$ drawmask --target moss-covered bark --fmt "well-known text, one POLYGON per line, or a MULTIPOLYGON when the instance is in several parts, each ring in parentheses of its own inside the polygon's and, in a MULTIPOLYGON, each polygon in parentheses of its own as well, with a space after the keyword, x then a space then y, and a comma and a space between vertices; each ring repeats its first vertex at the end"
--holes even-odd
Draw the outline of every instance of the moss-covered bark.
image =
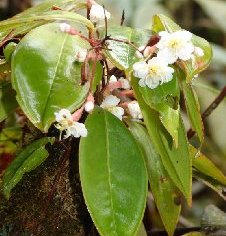
POLYGON ((13 191, 10 200, 7 202, 1 194, 0 198, 0 233, 4 235, 33 235, 52 236, 63 235, 67 236, 76 235, 87 235, 90 229, 91 221, 84 202, 82 195, 78 171, 78 165, 77 150, 78 144, 74 141, 70 144, 71 148, 70 155, 67 155, 65 151, 59 143, 49 149, 50 154, 47 160, 35 170, 27 174, 23 179, 16 187, 13 191))

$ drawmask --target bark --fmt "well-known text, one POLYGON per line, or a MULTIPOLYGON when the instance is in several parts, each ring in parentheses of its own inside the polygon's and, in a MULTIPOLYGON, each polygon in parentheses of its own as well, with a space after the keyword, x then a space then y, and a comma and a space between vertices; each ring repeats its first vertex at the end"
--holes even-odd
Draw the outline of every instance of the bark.
POLYGON ((35 170, 25 175, 24 177, 12 192, 12 195, 9 201, 0 196, 0 234, 13 236, 20 235, 33 235, 52 236, 50 235, 80 236, 89 234, 92 223, 83 199, 78 171, 78 160, 77 156, 78 144, 75 140, 71 145, 71 151, 69 156, 60 144, 55 144, 54 147, 49 149, 50 154, 47 160, 35 170))

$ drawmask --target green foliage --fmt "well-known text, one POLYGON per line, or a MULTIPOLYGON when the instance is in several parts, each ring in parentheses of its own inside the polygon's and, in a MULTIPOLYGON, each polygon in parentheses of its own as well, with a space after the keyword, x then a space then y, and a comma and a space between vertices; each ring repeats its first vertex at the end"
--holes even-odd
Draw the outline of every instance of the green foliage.
MULTIPOLYGON (((141 87, 133 74, 133 65, 137 62, 146 62, 158 54, 155 45, 159 39, 159 31, 167 31, 171 33, 182 29, 166 16, 159 14, 154 16, 152 29, 135 29, 124 26, 113 26, 109 24, 107 37, 102 36, 101 29, 83 16, 74 12, 86 8, 86 2, 70 0, 51 0, 0 23, 1 42, 4 47, 4 58, 0 62, 0 121, 3 128, 0 134, 0 142, 5 142, 15 136, 17 141, 22 141, 21 128, 14 129, 19 124, 24 128, 27 119, 44 134, 42 138, 32 142, 22 150, 4 173, 3 192, 8 199, 12 190, 25 174, 38 167, 49 155, 44 146, 48 143, 54 144, 55 139, 71 135, 77 138, 82 136, 79 144, 79 170, 84 198, 95 225, 102 236, 123 236, 146 235, 142 223, 146 202, 149 181, 150 188, 161 219, 168 234, 173 236, 180 213, 182 196, 190 206, 192 202, 192 176, 203 182, 223 197, 222 190, 226 185, 226 177, 207 157, 189 143, 185 129, 185 123, 182 114, 185 101, 186 111, 192 127, 197 134, 201 146, 204 142, 204 130, 199 101, 193 87, 193 78, 210 64, 212 53, 211 47, 207 41, 193 34, 192 41, 193 47, 200 47, 204 52, 204 57, 198 57, 193 54, 193 58, 185 61, 179 60, 170 65, 174 70, 173 79, 168 82, 164 81, 155 88, 141 87), (136 54, 137 48, 149 44, 155 51, 146 58, 138 58, 136 54), (133 118, 127 104, 132 102, 138 102, 143 118, 133 118), (121 102, 116 105, 111 104, 104 110, 98 106, 103 107, 102 101, 110 95, 121 102), (122 85, 121 77, 132 85, 131 91, 122 85), (123 107, 125 113, 121 121, 115 115, 123 107), (60 23, 71 23, 66 30, 62 30, 60 23), (93 99, 95 103, 94 111, 87 110, 87 103, 94 105, 93 99), (5 43, 15 37, 19 43, 5 43), (115 76, 116 82, 108 82, 111 75, 115 76), (51 10, 54 4, 63 10, 51 10), (82 59, 77 56, 85 51, 86 56, 82 59), (61 109, 67 109, 69 113, 60 114, 61 109), (17 121, 11 121, 9 117, 17 117, 17 121)), ((77 154, 78 146, 70 151, 77 154)), ((152 3, 159 4, 158 0, 152 3)))
POLYGON ((87 206, 94 222, 102 235, 127 236, 136 234, 143 216, 147 192, 147 175, 143 157, 134 139, 121 121, 108 112, 98 108, 87 118, 86 123, 89 134, 87 138, 82 138, 80 145, 79 162, 82 187, 87 206))
POLYGON ((12 89, 12 87, 10 83, 9 82, 5 82, 0 84, 0 122, 7 118, 10 114, 12 114, 18 105, 15 98, 15 93, 12 89), (9 95, 10 93, 10 97, 9 95))
POLYGON ((176 203, 180 198, 180 193, 170 178, 164 167, 159 155, 155 149, 153 144, 147 132, 143 126, 135 122, 129 122, 129 128, 138 143, 139 144, 145 158, 148 173, 149 181, 154 198, 161 217, 167 231, 169 235, 173 235, 174 231, 176 227, 181 208, 180 203, 176 203))
POLYGON ((131 70, 134 63, 138 61, 137 57, 135 56, 136 50, 137 49, 132 46, 131 47, 131 43, 137 46, 137 47, 141 45, 145 45, 150 37, 152 35, 150 31, 146 30, 137 29, 133 29, 129 27, 118 26, 114 26, 109 29, 109 36, 110 34, 113 39, 121 40, 125 42, 125 43, 112 40, 108 40, 108 49, 111 49, 105 52, 108 57, 109 60, 117 67, 122 70, 126 70, 129 71, 131 70))
POLYGON ((74 37, 61 32, 57 23, 52 23, 36 28, 24 37, 18 45, 13 55, 12 62, 12 72, 13 86, 17 93, 17 100, 21 107, 33 124, 45 132, 47 131, 51 124, 55 119, 54 113, 62 108, 66 108, 72 111, 77 109, 84 101, 88 91, 88 84, 81 86, 81 63, 75 62, 74 55, 82 48, 87 48, 89 47, 86 42, 79 37, 74 37), (53 38, 57 38, 57 40, 52 40, 53 38))
POLYGON ((52 143, 54 142, 54 138, 50 138, 46 137, 33 142, 33 143, 28 146, 22 151, 21 151, 8 168, 5 172, 3 182, 3 191, 7 199, 9 199, 10 195, 10 194, 12 190, 22 178, 24 174, 33 170, 39 166, 48 157, 48 153, 46 149, 45 150, 45 145, 48 143, 52 143))

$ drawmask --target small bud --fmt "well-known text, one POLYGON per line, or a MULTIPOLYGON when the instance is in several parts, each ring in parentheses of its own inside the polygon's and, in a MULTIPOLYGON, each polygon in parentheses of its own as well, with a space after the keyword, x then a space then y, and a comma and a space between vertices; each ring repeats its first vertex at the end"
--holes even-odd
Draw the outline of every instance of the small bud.
POLYGON ((107 20, 110 18, 110 13, 101 6, 102 5, 97 4, 93 4, 90 10, 90 20, 94 23, 98 24, 100 26, 104 23, 105 19, 106 16, 107 20))
POLYGON ((78 51, 76 55, 75 56, 75 60, 79 62, 84 62, 87 56, 87 50, 83 49, 79 51, 78 51))
POLYGON ((123 78, 122 76, 119 80, 119 81, 121 84, 121 88, 126 90, 131 88, 130 84, 128 80, 123 78))
POLYGON ((112 75, 109 80, 109 83, 113 83, 117 82, 117 78, 113 75, 112 75))
POLYGON ((64 32, 69 33, 71 29, 71 26, 69 24, 65 23, 60 23, 60 25, 59 26, 61 31, 64 32))
POLYGON ((89 113, 93 111, 94 107, 94 103, 91 101, 87 101, 85 104, 85 111, 89 113))
POLYGON ((204 56, 204 52, 203 49, 199 47, 195 47, 194 50, 194 54, 199 57, 200 57, 204 56))

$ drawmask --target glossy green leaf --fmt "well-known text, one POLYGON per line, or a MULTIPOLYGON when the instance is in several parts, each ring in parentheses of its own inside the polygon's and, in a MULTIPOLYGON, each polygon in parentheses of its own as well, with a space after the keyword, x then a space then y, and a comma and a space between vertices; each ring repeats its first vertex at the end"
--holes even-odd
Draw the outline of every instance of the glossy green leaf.
POLYGON ((217 168, 211 161, 210 159, 209 159, 203 154, 195 148, 194 147, 190 145, 190 153, 192 157, 192 159, 193 167, 194 167, 200 172, 210 177, 219 183, 226 186, 226 177, 222 172, 222 171, 217 168))
POLYGON ((15 91, 13 91, 10 83, 9 82, 5 82, 5 83, 0 84, 0 122, 7 118, 7 116, 13 113, 18 105, 15 96, 15 91))
POLYGON ((179 108, 180 108, 178 103, 180 94, 180 90, 178 84, 177 78, 175 78, 168 83, 163 84, 159 86, 155 89, 151 89, 147 87, 139 87, 139 89, 145 102, 153 109, 159 112, 160 116, 160 119, 164 126, 173 138, 176 148, 178 145, 178 139, 179 117, 180 117, 179 108))
POLYGON ((22 178, 24 174, 33 170, 37 167, 43 162, 45 161, 48 156, 48 152, 45 148, 46 143, 53 143, 55 138, 51 138, 45 137, 35 141, 21 151, 9 166, 4 173, 3 180, 3 192, 7 199, 9 199, 12 190, 22 178))
POLYGON ((204 129, 201 115, 200 106, 197 95, 196 94, 191 85, 183 81, 182 83, 182 87, 184 96, 187 113, 189 117, 193 130, 196 131, 197 134, 201 143, 203 142, 204 136, 204 129))
POLYGON ((22 35, 28 32, 32 29, 41 25, 56 20, 67 20, 73 22, 77 22, 83 24, 88 27, 93 28, 92 23, 85 18, 75 13, 63 11, 55 10, 51 10, 53 6, 59 7, 63 10, 69 11, 73 9, 74 10, 78 10, 86 7, 85 6, 84 1, 76 0, 78 1, 72 0, 48 0, 17 15, 12 18, 0 22, 0 40, 3 40, 6 36, 10 39, 18 35, 22 35))
POLYGON ((154 197, 159 213, 162 219, 164 225, 169 235, 173 235, 177 224, 181 208, 180 204, 176 204, 177 200, 180 199, 180 194, 178 190, 170 178, 164 167, 162 163, 161 157, 159 155, 156 151, 152 142, 147 132, 143 126, 137 123, 133 122, 129 122, 129 128, 132 133, 139 144, 145 158, 147 170, 148 170, 149 181, 151 188, 152 193, 154 197))
POLYGON ((32 123, 37 127, 45 132, 47 131, 51 124, 55 119, 54 112, 55 112, 63 108, 69 109, 71 111, 75 110, 81 106, 85 99, 88 92, 88 85, 81 86, 81 63, 75 62, 74 55, 82 48, 88 48, 89 44, 78 36, 74 36, 61 32, 58 23, 52 23, 37 28, 33 30, 22 39, 15 51, 12 58, 12 74, 13 84, 17 94, 17 99, 19 104, 32 123))
POLYGON ((133 29, 129 27, 118 26, 114 26, 109 28, 109 32, 108 33, 111 37, 111 38, 125 41, 127 43, 110 40, 107 41, 108 45, 108 49, 111 49, 105 51, 106 55, 113 65, 117 67, 122 70, 131 70, 134 63, 138 61, 138 59, 135 54, 136 52, 136 48, 135 48, 130 44, 128 43, 132 43, 138 47, 144 45, 147 43, 151 35, 151 31, 139 29, 133 29))
POLYGON ((86 126, 88 130, 88 136, 80 140, 79 157, 79 165, 82 188, 87 207, 98 230, 101 235, 116 236, 130 236, 135 235, 139 227, 144 214, 147 192, 147 174, 142 154, 135 140, 123 123, 112 114, 97 107, 92 114, 86 119, 86 126))
MULTIPOLYGON (((180 61, 178 64, 184 71, 186 74, 186 81, 189 82, 193 79, 194 75, 195 75, 206 69, 209 65, 212 57, 212 50, 210 44, 204 39, 195 35, 193 35, 192 40, 193 44, 198 47, 202 48, 204 52, 204 56, 202 57, 197 57, 195 56, 193 61, 190 60, 185 62, 180 61)), ((178 25, 169 18, 161 14, 153 16, 153 28, 151 29, 157 33, 161 31, 165 31, 172 32, 176 31, 181 30, 180 26, 178 25)))
POLYGON ((144 117, 144 121, 151 139, 157 151, 160 155, 165 168, 171 178, 175 184, 185 196, 187 199, 188 203, 191 203, 191 188, 192 166, 191 159, 189 155, 188 144, 185 131, 181 119, 180 120, 178 132, 178 147, 176 148, 173 144, 169 135, 161 123, 158 113, 145 103, 141 94, 139 90, 138 82, 136 78, 132 78, 132 86, 142 111, 144 117))

